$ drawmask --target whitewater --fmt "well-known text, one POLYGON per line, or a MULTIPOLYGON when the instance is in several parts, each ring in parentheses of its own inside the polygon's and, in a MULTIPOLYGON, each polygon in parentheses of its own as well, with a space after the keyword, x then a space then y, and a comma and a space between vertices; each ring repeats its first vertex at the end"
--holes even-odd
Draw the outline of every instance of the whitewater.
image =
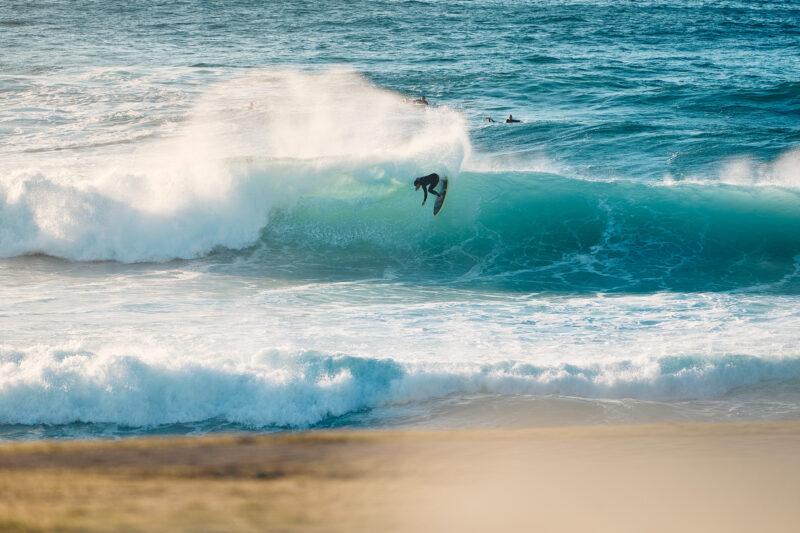
POLYGON ((789 52, 800 40, 800 10, 780 2, 593 2, 441 2, 363 3, 359 17, 347 3, 332 2, 325 14, 308 5, 278 6, 246 1, 196 10, 150 2, 98 3, 93 20, 79 29, 80 5, 0 6, 3 55, 0 59, 0 439, 285 430, 338 427, 509 427, 673 421, 800 420, 800 88, 790 74, 800 59, 789 52), (410 182, 431 171, 451 179, 445 209, 435 218, 410 182), (492 40, 478 29, 498 16, 517 22, 497 24, 492 40), (522 124, 501 123, 512 112, 522 124), (423 93, 432 106, 413 103, 423 93))

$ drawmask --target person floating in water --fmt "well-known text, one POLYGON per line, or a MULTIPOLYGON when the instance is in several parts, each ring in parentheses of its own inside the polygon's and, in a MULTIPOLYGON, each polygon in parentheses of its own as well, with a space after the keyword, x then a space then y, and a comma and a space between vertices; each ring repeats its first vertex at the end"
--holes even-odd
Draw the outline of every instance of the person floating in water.
POLYGON ((418 99, 414 100, 413 103, 421 105, 429 105, 429 103, 426 99, 424 95, 418 99))
MULTIPOLYGON (((522 121, 515 119, 514 119, 512 115, 509 115, 507 119, 505 119, 504 123, 519 123, 522 121)), ((496 121, 491 117, 485 117, 486 120, 491 123, 496 123, 496 121)))
POLYGON ((433 189, 440 181, 439 174, 433 173, 426 176, 420 177, 414 180, 415 191, 422 187, 424 194, 424 198, 422 204, 424 206, 427 200, 428 192, 438 197, 442 196, 433 189))

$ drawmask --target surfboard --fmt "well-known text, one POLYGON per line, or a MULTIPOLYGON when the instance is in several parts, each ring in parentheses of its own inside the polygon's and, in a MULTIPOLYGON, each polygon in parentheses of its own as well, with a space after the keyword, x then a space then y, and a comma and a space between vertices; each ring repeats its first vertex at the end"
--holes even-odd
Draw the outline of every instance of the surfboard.
POLYGON ((440 191, 440 195, 435 201, 433 211, 433 215, 436 216, 441 210, 445 201, 448 187, 448 178, 444 177, 441 181, 442 181, 442 190, 440 191))

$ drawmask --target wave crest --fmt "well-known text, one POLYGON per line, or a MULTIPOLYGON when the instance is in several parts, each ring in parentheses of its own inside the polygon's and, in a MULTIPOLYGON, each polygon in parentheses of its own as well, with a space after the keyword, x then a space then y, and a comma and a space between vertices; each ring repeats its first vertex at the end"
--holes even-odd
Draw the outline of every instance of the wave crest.
POLYGON ((37 168, 22 166, 0 174, 0 257, 39 253, 77 260, 159 261, 202 256, 216 247, 242 248, 256 241, 273 208, 289 206, 305 195, 341 189, 342 183, 383 187, 422 172, 456 173, 471 150, 463 118, 451 109, 415 106, 396 93, 378 88, 352 71, 303 72, 287 70, 255 71, 211 88, 197 103, 178 137, 158 140, 139 147, 133 154, 105 154, 76 162, 63 159, 37 168))
POLYGON ((379 407, 432 400, 454 394, 555 395, 588 398, 633 398, 643 400, 718 399, 759 386, 782 384, 795 392, 800 374, 800 360, 795 358, 766 359, 744 356, 696 357, 690 356, 654 358, 642 361, 625 360, 587 365, 560 364, 548 366, 509 361, 489 364, 463 363, 403 363, 388 359, 375 359, 310 352, 291 353, 267 350, 246 361, 204 361, 139 357, 110 353, 95 353, 72 349, 31 350, 26 352, 0 349, 0 424, 27 424, 111 423, 132 427, 148 427, 166 424, 189 423, 215 419, 257 428, 283 427, 310 428, 331 418, 379 407))

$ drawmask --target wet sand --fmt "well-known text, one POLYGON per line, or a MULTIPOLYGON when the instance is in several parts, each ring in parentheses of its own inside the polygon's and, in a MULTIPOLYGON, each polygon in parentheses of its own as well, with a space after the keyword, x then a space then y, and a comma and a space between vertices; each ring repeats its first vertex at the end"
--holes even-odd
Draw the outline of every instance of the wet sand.
POLYGON ((595 531, 725 531, 798 531, 800 520, 800 422, 777 423, 604 426, 520 430, 436 431, 314 432, 274 436, 216 436, 80 442, 37 442, 0 445, 0 531, 595 531))

